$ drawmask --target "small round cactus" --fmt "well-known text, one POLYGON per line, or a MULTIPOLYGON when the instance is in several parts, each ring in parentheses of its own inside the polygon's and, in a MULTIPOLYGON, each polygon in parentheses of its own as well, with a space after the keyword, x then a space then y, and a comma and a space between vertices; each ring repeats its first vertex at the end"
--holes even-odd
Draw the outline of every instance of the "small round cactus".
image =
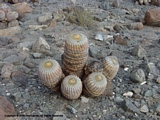
POLYGON ((69 99, 73 100, 74 99, 78 99, 80 96, 82 92, 82 83, 79 77, 78 77, 74 75, 70 75, 65 78, 64 79, 61 84, 61 91, 64 96, 69 99))
POLYGON ((58 89, 58 85, 59 85, 64 76, 62 72, 61 68, 59 64, 56 60, 50 59, 45 59, 40 63, 39 68, 39 73, 40 81, 46 86, 54 91, 54 90, 58 89))
POLYGON ((116 76, 116 75, 119 69, 119 65, 118 60, 116 56, 109 56, 105 57, 105 59, 103 60, 103 64, 104 68, 103 73, 109 82, 110 81, 116 76))
POLYGON ((86 94, 93 96, 98 96, 102 95, 106 88, 107 84, 107 80, 106 78, 102 73, 98 72, 94 72, 92 73, 83 81, 84 87, 84 93, 88 93, 86 94))

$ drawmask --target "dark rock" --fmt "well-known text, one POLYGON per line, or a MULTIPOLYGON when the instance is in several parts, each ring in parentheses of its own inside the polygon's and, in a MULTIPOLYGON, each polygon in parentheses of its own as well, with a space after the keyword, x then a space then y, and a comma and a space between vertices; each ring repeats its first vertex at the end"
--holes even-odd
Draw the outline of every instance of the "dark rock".
POLYGON ((13 42, 11 37, 0 37, 0 45, 5 46, 12 43, 13 42))
POLYGON ((114 0, 114 2, 112 4, 113 7, 120 7, 121 0, 114 0))
POLYGON ((6 58, 4 58, 4 62, 15 63, 20 62, 21 61, 19 57, 16 55, 12 55, 6 58))
POLYGON ((141 99, 143 97, 139 94, 135 94, 134 93, 133 98, 137 99, 141 99))
POLYGON ((141 83, 141 82, 145 81, 145 74, 143 70, 141 69, 137 69, 132 72, 130 77, 133 82, 137 82, 141 83))
POLYGON ((127 47, 127 41, 123 39, 120 35, 116 35, 118 36, 114 36, 114 43, 121 45, 126 45, 127 47))
POLYGON ((135 94, 139 94, 141 91, 141 89, 139 88, 134 88, 132 89, 135 94))
POLYGON ((89 54, 91 57, 98 58, 103 58, 103 56, 101 50, 97 47, 99 46, 94 45, 90 45, 89 48, 89 54))
POLYGON ((136 113, 140 113, 139 109, 131 102, 128 100, 124 100, 121 105, 122 108, 126 111, 128 111, 136 113))
POLYGON ((69 105, 67 105, 66 108, 68 111, 74 114, 78 113, 77 112, 77 110, 71 106, 69 105))
POLYGON ((16 71, 12 73, 11 77, 15 84, 19 87, 24 86, 25 88, 28 82, 28 77, 23 73, 19 71, 16 71))
POLYGON ((146 51, 143 49, 145 48, 143 48, 139 45, 135 46, 132 50, 132 55, 138 56, 140 59, 141 57, 141 59, 146 57, 146 51))

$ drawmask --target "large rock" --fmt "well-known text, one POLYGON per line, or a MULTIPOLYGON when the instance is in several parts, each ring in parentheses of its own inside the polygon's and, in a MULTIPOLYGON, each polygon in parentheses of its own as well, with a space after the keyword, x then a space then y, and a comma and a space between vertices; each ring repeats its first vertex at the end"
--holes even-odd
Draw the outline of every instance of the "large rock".
POLYGON ((2 67, 1 74, 2 78, 10 78, 10 77, 12 73, 15 69, 15 66, 12 64, 8 64, 10 63, 6 64, 2 67))
POLYGON ((52 13, 44 13, 46 14, 38 17, 38 22, 43 23, 47 22, 47 21, 52 19, 52 13))
POLYGON ((29 13, 32 12, 32 8, 25 2, 21 3, 13 4, 13 6, 12 4, 13 10, 17 12, 20 18, 24 16, 25 13, 29 13))
POLYGON ((147 25, 153 26, 160 27, 160 9, 153 8, 155 9, 150 9, 146 11, 145 16, 145 18, 144 18, 147 25))
POLYGON ((19 87, 26 87, 26 86, 28 82, 28 77, 23 73, 19 71, 14 71, 11 76, 11 77, 15 84, 19 87))
POLYGON ((0 120, 5 120, 6 119, 5 115, 14 115, 15 114, 15 110, 14 105, 10 103, 7 99, 1 96, 0 97, 0 120))
POLYGON ((14 26, 16 27, 12 27, 5 29, 0 29, 0 36, 12 36, 16 34, 21 33, 21 28, 18 26, 14 26))

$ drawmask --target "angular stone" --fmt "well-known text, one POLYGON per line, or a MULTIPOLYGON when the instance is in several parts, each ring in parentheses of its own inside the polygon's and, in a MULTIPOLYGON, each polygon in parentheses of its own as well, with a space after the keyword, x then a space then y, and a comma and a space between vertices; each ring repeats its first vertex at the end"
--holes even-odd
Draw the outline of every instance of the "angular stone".
POLYGON ((28 81, 28 77, 23 73, 19 71, 14 71, 11 76, 11 77, 15 84, 19 87, 24 86, 25 87, 27 85, 28 81))
POLYGON ((50 46, 49 45, 46 41, 46 40, 41 37, 33 44, 32 49, 34 52, 45 53, 46 51, 50 50, 50 46))
POLYGON ((146 57, 146 52, 144 48, 143 48, 139 45, 135 46, 132 50, 132 55, 133 55, 137 56, 141 59, 146 57))
POLYGON ((128 100, 124 100, 121 104, 121 107, 126 111, 128 111, 136 113, 140 113, 139 109, 131 102, 127 99, 128 100))
POLYGON ((112 81, 107 81, 107 85, 105 90, 103 94, 101 95, 104 96, 113 96, 113 85, 112 81))
POLYGON ((1 73, 1 77, 6 79, 9 78, 10 78, 10 77, 12 73, 12 72, 16 70, 15 66, 13 64, 7 63, 9 64, 5 64, 2 68, 1 73))
POLYGON ((15 114, 15 110, 14 105, 10 103, 7 99, 1 96, 0 97, 0 120, 4 120, 8 118, 9 117, 5 117, 5 115, 14 115, 15 114))
POLYGON ((141 69, 137 69, 132 72, 130 77, 133 82, 143 83, 141 82, 145 81, 146 77, 145 79, 145 74, 143 70, 141 69))
POLYGON ((150 62, 148 64, 149 73, 154 74, 152 75, 158 76, 160 74, 159 70, 155 65, 154 63, 150 62))
POLYGON ((151 97, 153 95, 152 90, 147 90, 144 95, 146 97, 151 97))
POLYGON ((89 99, 83 96, 79 97, 81 98, 81 102, 84 103, 88 103, 89 99))
POLYGON ((89 48, 89 54, 91 57, 98 58, 103 58, 103 54, 102 53, 100 49, 99 51, 99 47, 95 45, 90 45, 89 48))
POLYGON ((14 35, 22 32, 21 28, 18 26, 14 26, 16 27, 12 27, 4 29, 0 29, 0 36, 13 36, 14 35))
POLYGON ((97 33, 95 37, 96 40, 103 41, 103 35, 101 33, 97 33))
POLYGON ((49 27, 55 27, 56 25, 56 20, 54 19, 52 19, 49 24, 49 27))
POLYGON ((160 76, 156 79, 156 83, 160 84, 160 76))
POLYGON ((141 89, 139 88, 134 88, 132 89, 135 94, 139 94, 141 91, 141 89))
POLYGON ((74 114, 78 113, 77 112, 77 110, 70 105, 67 105, 66 108, 67 110, 74 114))
POLYGON ((147 105, 143 105, 142 107, 141 105, 140 111, 144 113, 150 112, 149 111, 149 109, 147 105))
POLYGON ((151 26, 160 27, 160 9, 156 8, 152 9, 150 9, 146 11, 145 16, 144 18, 147 25, 151 26))
POLYGON ((127 46, 127 41, 123 39, 120 35, 116 35, 115 37, 114 35, 114 43, 121 45, 123 45, 127 46))
POLYGON ((33 57, 36 59, 37 58, 41 58, 42 54, 40 53, 33 53, 33 57))

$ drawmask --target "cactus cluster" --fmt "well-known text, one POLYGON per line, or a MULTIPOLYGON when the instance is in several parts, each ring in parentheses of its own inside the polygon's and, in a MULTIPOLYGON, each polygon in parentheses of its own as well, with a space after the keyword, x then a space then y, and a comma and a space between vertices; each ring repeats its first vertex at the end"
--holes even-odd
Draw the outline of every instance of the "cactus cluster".
POLYGON ((86 95, 91 96, 98 96, 102 95, 105 91, 107 87, 108 82, 110 83, 117 73, 119 68, 118 60, 116 56, 108 56, 103 59, 102 62, 96 62, 86 65, 86 63, 88 56, 88 41, 87 37, 83 34, 78 32, 70 33, 66 40, 65 43, 64 53, 62 55, 62 70, 61 67, 57 61, 53 59, 46 59, 41 62, 39 66, 39 77, 42 83, 43 84, 52 90, 57 90, 59 87, 64 97, 71 100, 79 98, 82 92, 86 95))

